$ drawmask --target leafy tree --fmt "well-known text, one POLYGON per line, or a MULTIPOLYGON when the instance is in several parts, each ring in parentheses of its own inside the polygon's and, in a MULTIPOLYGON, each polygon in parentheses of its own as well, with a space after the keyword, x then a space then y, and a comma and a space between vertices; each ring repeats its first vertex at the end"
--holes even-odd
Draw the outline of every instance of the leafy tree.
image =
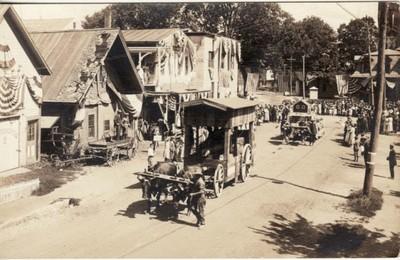
POLYGON ((352 71, 354 67, 354 56, 368 53, 368 27, 369 29, 370 37, 369 44, 372 52, 376 50, 376 42, 378 30, 372 17, 363 17, 365 18, 351 20, 348 24, 341 24, 338 30, 338 40, 339 68, 343 71, 352 71))
POLYGON ((304 19, 298 23, 298 33, 300 38, 300 42, 296 44, 301 48, 297 48, 296 52, 298 56, 306 55, 306 71, 318 71, 324 74, 328 74, 336 70, 336 53, 335 49, 336 35, 334 30, 320 18, 311 16, 304 19))
POLYGON ((137 29, 144 29, 149 28, 153 29, 158 28, 168 28, 175 23, 174 22, 175 17, 183 6, 183 4, 177 3, 159 3, 155 4, 140 3, 136 4, 113 4, 100 11, 95 13, 91 16, 86 16, 85 20, 82 24, 83 28, 100 28, 104 26, 104 15, 107 8, 111 8, 112 12, 112 25, 124 29, 134 28, 137 29))
MULTIPOLYGON (((310 17, 295 23, 293 18, 276 3, 231 3, 188 3, 158 4, 111 4, 113 16, 113 25, 123 29, 134 28, 164 28, 173 27, 188 28, 195 31, 203 31, 215 33, 240 40, 242 47, 242 58, 245 65, 256 66, 268 66, 275 70, 283 66, 286 59, 292 57, 297 58, 301 67, 301 56, 306 53, 308 70, 331 70, 334 64, 334 52, 335 32, 324 22, 320 18, 310 17)), ((83 24, 84 28, 102 27, 105 9, 86 18, 83 24)))

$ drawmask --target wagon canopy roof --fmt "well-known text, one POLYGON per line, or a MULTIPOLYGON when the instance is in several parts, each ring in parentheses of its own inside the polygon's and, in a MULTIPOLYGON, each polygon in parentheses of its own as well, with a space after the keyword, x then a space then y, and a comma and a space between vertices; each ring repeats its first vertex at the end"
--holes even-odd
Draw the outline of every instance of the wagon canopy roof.
POLYGON ((69 30, 49 32, 31 32, 32 37, 50 66, 53 72, 52 76, 43 78, 43 100, 49 102, 55 102, 74 103, 80 100, 85 94, 90 86, 87 79, 87 74, 94 79, 102 64, 104 65, 111 79, 118 89, 131 94, 138 94, 143 92, 143 86, 139 78, 123 37, 119 29, 93 29, 89 30, 69 30))
POLYGON ((238 110, 246 108, 253 107, 257 106, 259 103, 254 101, 248 100, 247 99, 232 97, 234 98, 228 98, 218 99, 212 98, 200 99, 187 102, 183 103, 184 108, 185 107, 191 107, 195 106, 202 105, 213 107, 223 111, 234 110, 238 110))
POLYGON ((22 21, 12 6, 7 4, 0 4, 0 23, 4 19, 6 20, 16 37, 18 41, 21 45, 34 66, 37 72, 41 75, 50 75, 51 71, 45 60, 34 43, 22 21))

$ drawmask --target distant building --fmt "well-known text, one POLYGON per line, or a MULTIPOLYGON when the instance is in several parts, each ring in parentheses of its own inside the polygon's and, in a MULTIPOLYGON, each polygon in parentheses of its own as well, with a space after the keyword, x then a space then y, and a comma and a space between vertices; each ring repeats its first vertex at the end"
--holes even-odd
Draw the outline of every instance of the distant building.
POLYGON ((40 136, 42 93, 41 75, 50 75, 50 70, 45 61, 34 44, 16 12, 10 5, 0 5, 0 157, 0 172, 23 166, 37 162, 40 158, 40 136))
POLYGON ((26 19, 24 20, 24 24, 28 31, 31 32, 45 32, 52 31, 69 30, 82 29, 81 23, 78 19, 74 18, 57 18, 55 19, 26 19))
MULTIPOLYGON (((386 73, 385 75, 386 83, 385 94, 387 100, 400 100, 400 49, 392 50, 394 49, 386 49, 385 52, 386 59, 385 60, 385 69, 386 73)), ((355 72, 350 76, 353 81, 349 89, 354 93, 359 92, 370 93, 370 88, 369 84, 371 76, 369 70, 369 58, 368 54, 364 54, 356 60, 356 68, 355 72)), ((372 80, 376 85, 377 66, 378 58, 378 52, 372 52, 371 55, 372 80)))
POLYGON ((30 33, 33 39, 43 54, 54 74, 43 78, 43 120, 42 129, 44 138, 51 130, 71 134, 85 147, 88 142, 96 141, 104 138, 105 134, 115 135, 114 126, 114 120, 119 110, 129 115, 131 130, 136 128, 135 123, 141 112, 143 87, 127 48, 120 29, 94 29, 92 30, 78 30, 30 33))

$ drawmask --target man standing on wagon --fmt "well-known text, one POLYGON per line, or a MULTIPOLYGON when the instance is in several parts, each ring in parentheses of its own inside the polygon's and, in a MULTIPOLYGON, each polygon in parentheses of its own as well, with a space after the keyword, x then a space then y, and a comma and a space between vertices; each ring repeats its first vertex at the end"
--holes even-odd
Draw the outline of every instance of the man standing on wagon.
POLYGON ((205 192, 205 183, 203 179, 203 175, 201 169, 196 169, 196 170, 193 175, 194 175, 194 179, 193 180, 194 184, 192 192, 190 193, 191 199, 191 204, 190 209, 196 217, 197 219, 197 223, 196 223, 198 227, 205 225, 205 216, 204 212, 206 203, 205 192))

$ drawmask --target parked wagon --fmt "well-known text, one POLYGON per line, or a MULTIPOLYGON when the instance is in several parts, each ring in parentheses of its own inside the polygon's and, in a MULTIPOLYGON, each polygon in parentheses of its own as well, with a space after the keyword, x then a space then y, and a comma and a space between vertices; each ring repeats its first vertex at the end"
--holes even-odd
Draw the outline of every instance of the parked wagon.
POLYGON ((74 138, 73 134, 59 130, 58 127, 53 127, 50 132, 43 141, 43 143, 49 155, 49 161, 56 167, 63 167, 72 165, 76 163, 84 161, 90 158, 89 156, 83 156, 81 152, 81 148, 79 139, 74 138))
POLYGON ((137 143, 135 138, 131 137, 128 137, 121 140, 115 140, 110 138, 92 142, 88 142, 88 147, 86 153, 93 158, 95 158, 103 160, 105 164, 109 166, 113 166, 115 162, 119 161, 121 156, 125 156, 128 160, 135 156, 137 149, 137 143))

